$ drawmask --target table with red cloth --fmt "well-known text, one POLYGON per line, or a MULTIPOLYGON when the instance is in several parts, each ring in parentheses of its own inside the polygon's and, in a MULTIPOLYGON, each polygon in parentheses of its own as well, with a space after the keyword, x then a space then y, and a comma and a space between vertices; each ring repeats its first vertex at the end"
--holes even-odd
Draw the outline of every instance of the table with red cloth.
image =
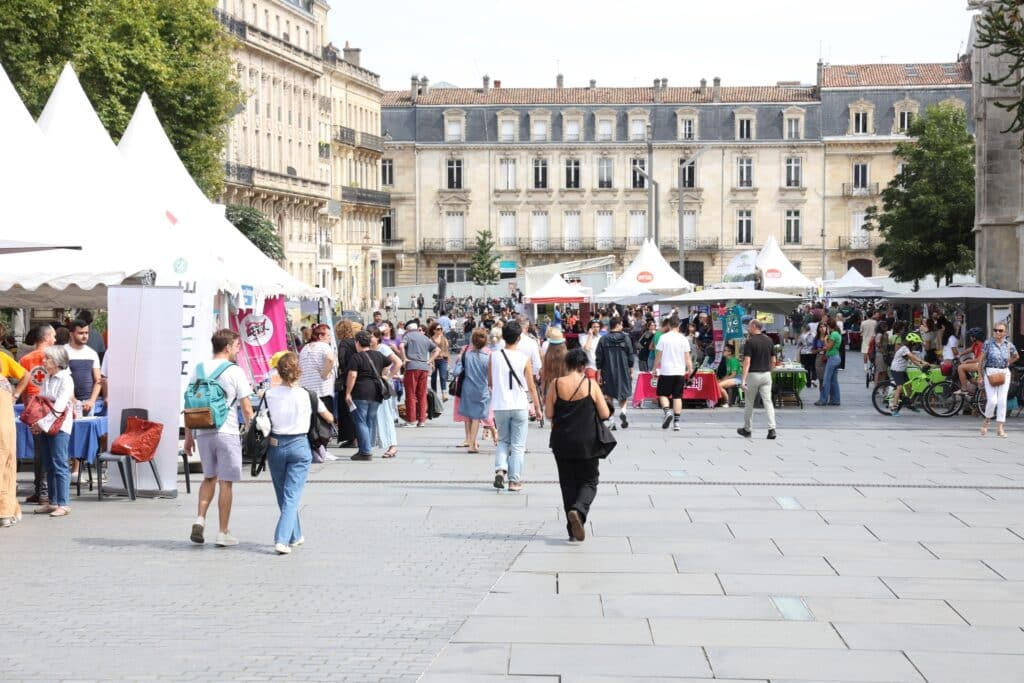
MULTIPOLYGON (((714 372, 706 371, 699 371, 689 382, 684 390, 683 400, 704 400, 717 402, 719 398, 718 381, 714 372)), ((652 386, 652 374, 648 372, 639 372, 632 402, 634 408, 639 408, 644 400, 657 400, 656 386, 652 386)))

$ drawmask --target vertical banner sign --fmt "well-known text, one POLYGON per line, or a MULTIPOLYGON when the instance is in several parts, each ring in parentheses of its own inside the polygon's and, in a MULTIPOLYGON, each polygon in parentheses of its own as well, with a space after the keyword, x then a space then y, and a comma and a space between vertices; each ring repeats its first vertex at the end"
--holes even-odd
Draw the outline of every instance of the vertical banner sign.
POLYGON ((743 331, 742 322, 743 309, 738 307, 732 307, 727 312, 723 320, 723 329, 725 342, 737 339, 743 339, 744 335, 743 331))
POLYGON ((266 380, 269 374, 269 360, 276 352, 287 350, 287 339, 285 319, 285 306, 283 297, 265 299, 262 313, 250 309, 238 311, 232 319, 232 326, 241 338, 245 361, 239 359, 239 365, 250 370, 252 380, 255 386, 266 380))

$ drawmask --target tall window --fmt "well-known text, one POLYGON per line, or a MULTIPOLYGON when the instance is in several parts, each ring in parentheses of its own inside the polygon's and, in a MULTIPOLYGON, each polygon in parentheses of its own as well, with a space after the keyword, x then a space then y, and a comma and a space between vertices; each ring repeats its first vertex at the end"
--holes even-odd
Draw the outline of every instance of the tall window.
POLYGON ((447 162, 447 189, 458 190, 463 188, 463 161, 460 159, 449 159, 447 162))
POLYGON ((533 178, 533 189, 547 189, 548 185, 548 163, 546 159, 535 159, 533 163, 533 169, 534 173, 533 178))
POLYGON ((532 127, 534 141, 548 141, 548 122, 544 120, 538 120, 533 122, 532 127))
POLYGON ((800 119, 795 117, 788 117, 786 120, 786 139, 801 139, 800 130, 800 119))
POLYGON ((869 180, 868 173, 868 164, 864 163, 855 163, 853 166, 853 172, 854 188, 859 189, 867 189, 869 180))
POLYGON ((396 287, 396 264, 383 263, 381 267, 382 281, 382 287, 387 288, 396 287))
POLYGON ((501 211, 499 218, 499 246, 516 246, 516 213, 513 211, 501 211))
POLYGON ((737 159, 738 179, 738 187, 743 188, 753 188, 753 160, 749 157, 741 157, 737 159))
POLYGON ((643 119, 635 118, 630 120, 630 140, 635 141, 643 141, 646 137, 646 123, 643 119))
POLYGON ((645 177, 641 174, 637 172, 637 168, 646 172, 646 159, 642 158, 632 158, 631 163, 632 170, 631 177, 631 187, 634 189, 646 189, 647 186, 645 177))
POLYGON ((614 160, 610 158, 600 158, 598 161, 598 189, 609 189, 613 187, 614 164, 614 160))
POLYGON ((865 134, 869 133, 869 112, 854 112, 854 134, 865 134))
POLYGON ((791 209, 785 211, 785 244, 800 244, 801 240, 801 211, 797 209, 791 209))
POLYGON ((565 189, 580 189, 580 161, 577 159, 567 159, 565 162, 565 189))
POLYGON ((531 241, 533 249, 545 249, 549 248, 548 224, 548 211, 533 211, 531 215, 531 241))
POLYGON ((446 126, 446 141, 462 141, 462 121, 455 119, 449 119, 446 126))
POLYGON ((516 138, 516 122, 509 119, 503 119, 501 123, 501 129, 500 138, 502 142, 515 142, 516 138))
POLYGON ((438 277, 444 277, 447 283, 460 282, 465 282, 469 281, 469 271, 472 265, 468 263, 440 263, 437 267, 437 273, 438 277))
POLYGON ((738 123, 738 139, 743 140, 748 140, 752 139, 752 119, 748 118, 741 118, 738 123))
POLYGON ((696 211, 688 210, 684 210, 683 214, 684 234, 684 239, 693 242, 696 238, 696 211))
POLYGON ((598 121, 598 132, 597 137, 599 141, 609 141, 613 140, 613 121, 609 119, 602 119, 598 121))
POLYGON ((691 118, 686 118, 681 120, 682 132, 681 139, 686 140, 694 140, 695 136, 695 121, 691 118))
POLYGON ((913 121, 914 113, 910 111, 900 111, 898 114, 898 130, 905 133, 909 131, 913 121))
POLYGON ((581 215, 579 211, 567 211, 564 213, 563 232, 563 245, 565 249, 577 250, 582 248, 581 231, 581 215))
POLYGON ((747 209, 737 210, 737 227, 736 244, 752 244, 752 210, 747 209))
POLYGON ((394 184, 394 163, 392 159, 382 159, 381 164, 381 183, 385 186, 390 186, 394 184))
POLYGON ((388 245, 394 240, 394 233, 393 210, 387 213, 382 217, 381 224, 381 239, 383 244, 388 245))
POLYGON ((465 247, 465 216, 463 212, 450 211, 446 213, 446 222, 445 226, 446 230, 447 246, 449 250, 461 249, 465 247))
POLYGON ((681 170, 682 182, 682 187, 691 189, 696 187, 695 178, 695 162, 686 163, 686 159, 680 159, 679 164, 681 170))
POLYGON ((635 246, 642 244, 647 230, 647 212, 643 210, 632 210, 629 214, 629 225, 628 244, 635 246))
POLYGON ((799 157, 788 157, 786 160, 786 169, 785 186, 788 188, 798 188, 802 187, 802 159, 799 157))
POLYGON ((516 159, 501 159, 499 162, 499 189, 504 190, 516 190, 516 159))
POLYGON ((581 141, 580 121, 573 119, 565 121, 564 138, 567 141, 581 141))
POLYGON ((598 211, 596 214, 595 237, 595 248, 606 250, 613 248, 614 224, 613 211, 598 211))

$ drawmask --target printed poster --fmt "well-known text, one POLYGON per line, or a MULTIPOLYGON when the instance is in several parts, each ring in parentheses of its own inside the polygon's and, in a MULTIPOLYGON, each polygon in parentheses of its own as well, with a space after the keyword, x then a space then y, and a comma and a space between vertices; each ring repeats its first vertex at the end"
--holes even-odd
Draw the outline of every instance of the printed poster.
POLYGON ((238 360, 240 366, 247 369, 254 385, 258 385, 268 378, 270 369, 269 364, 270 359, 276 352, 287 350, 287 334, 284 297, 276 297, 265 299, 262 313, 249 309, 237 311, 232 318, 232 327, 240 335, 242 343, 242 352, 238 360))

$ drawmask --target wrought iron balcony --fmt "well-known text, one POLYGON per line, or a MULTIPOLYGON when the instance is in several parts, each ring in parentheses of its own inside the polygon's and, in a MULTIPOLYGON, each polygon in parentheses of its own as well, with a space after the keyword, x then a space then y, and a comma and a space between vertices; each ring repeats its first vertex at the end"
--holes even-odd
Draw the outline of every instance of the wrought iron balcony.
POLYGON ((645 239, 645 236, 631 236, 627 238, 627 246, 632 247, 638 247, 642 245, 645 239))
MULTIPOLYGON (((684 251, 714 251, 718 249, 719 241, 717 237, 704 238, 688 237, 683 240, 684 251)), ((661 237, 660 244, 660 248, 664 251, 678 251, 679 247, 679 242, 678 237, 674 236, 661 237)))
POLYGON ((382 245, 385 250, 399 250, 403 249, 405 240, 402 238, 382 238, 382 245))
POLYGON ((218 20, 225 28, 227 32, 244 41, 247 36, 247 26, 245 22, 235 18, 223 11, 218 9, 213 10, 215 16, 218 20))
POLYGON ((351 128, 343 126, 339 126, 335 128, 334 135, 334 141, 352 146, 356 146, 356 131, 351 128))
POLYGON ((560 242, 546 238, 522 238, 518 240, 518 244, 520 251, 529 252, 546 252, 560 250, 561 244, 560 242))
POLYGON ((855 251, 864 251, 871 250, 873 246, 873 240, 871 235, 853 235, 849 236, 842 236, 838 237, 840 250, 855 251))
POLYGON ((844 183, 842 186, 842 190, 843 196, 853 197, 864 196, 874 196, 879 194, 879 183, 871 183, 861 186, 850 183, 844 183))
POLYGON ((607 238, 599 237, 594 239, 594 249, 598 251, 623 250, 626 248, 626 240, 622 238, 607 238))
POLYGON ((472 250, 474 242, 473 240, 462 238, 425 238, 421 240, 422 245, 421 250, 424 252, 467 252, 472 250))
POLYGON ((518 242, 517 238, 513 237, 500 237, 497 241, 497 247, 518 247, 518 242))
POLYGON ((246 166, 235 164, 225 164, 225 176, 227 181, 241 184, 252 185, 254 178, 254 168, 250 166, 246 166))
POLYGON ((358 138, 357 146, 361 148, 367 149, 379 152, 383 152, 384 148, 384 140, 382 137, 360 131, 358 138))
POLYGON ((346 186, 342 186, 342 201, 344 202, 360 204, 383 207, 391 207, 391 197, 389 193, 380 191, 346 186))

